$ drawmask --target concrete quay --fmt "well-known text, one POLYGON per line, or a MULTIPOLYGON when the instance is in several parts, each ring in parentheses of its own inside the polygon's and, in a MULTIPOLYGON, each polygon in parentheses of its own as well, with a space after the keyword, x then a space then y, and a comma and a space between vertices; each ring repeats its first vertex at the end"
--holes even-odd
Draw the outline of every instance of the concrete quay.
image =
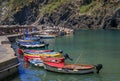
POLYGON ((15 57, 15 52, 14 51, 11 47, 11 44, 6 36, 0 36, 0 81, 9 76, 13 74, 14 73, 18 72, 18 68, 19 64, 17 57, 16 55, 15 57))

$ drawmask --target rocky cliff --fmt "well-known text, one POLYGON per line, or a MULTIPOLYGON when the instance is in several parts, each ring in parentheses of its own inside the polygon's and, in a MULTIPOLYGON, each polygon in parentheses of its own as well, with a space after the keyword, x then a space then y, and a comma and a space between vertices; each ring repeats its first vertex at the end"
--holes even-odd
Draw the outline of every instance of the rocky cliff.
POLYGON ((120 29, 120 1, 118 0, 18 0, 20 1, 12 0, 0 0, 0 22, 1 25, 6 25, 17 24, 22 25, 26 24, 39 25, 61 26, 68 27, 76 29, 120 29))

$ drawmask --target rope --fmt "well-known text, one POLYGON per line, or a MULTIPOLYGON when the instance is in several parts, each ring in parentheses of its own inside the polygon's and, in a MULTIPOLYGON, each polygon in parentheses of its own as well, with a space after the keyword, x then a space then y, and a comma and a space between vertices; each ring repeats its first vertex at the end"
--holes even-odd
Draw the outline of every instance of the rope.
POLYGON ((81 56, 80 54, 79 56, 76 60, 74 64, 76 64, 79 60, 81 56))

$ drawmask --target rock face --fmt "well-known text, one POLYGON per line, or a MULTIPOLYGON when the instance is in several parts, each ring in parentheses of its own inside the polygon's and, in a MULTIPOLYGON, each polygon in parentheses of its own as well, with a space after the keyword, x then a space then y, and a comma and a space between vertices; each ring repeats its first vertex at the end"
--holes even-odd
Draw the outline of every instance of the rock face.
MULTIPOLYGON (((89 9, 90 12, 87 12, 87 10, 85 14, 84 14, 80 12, 80 8, 84 5, 89 5, 86 7, 91 6, 89 7, 94 8, 94 5, 92 5, 92 0, 88 1, 89 0, 73 0, 75 1, 67 0, 59 0, 53 3, 53 0, 34 0, 28 5, 26 5, 21 8, 22 9, 18 11, 10 17, 5 18, 7 19, 1 20, 0 24, 21 24, 19 25, 29 24, 29 25, 37 21, 38 23, 36 24, 40 25, 44 25, 57 26, 61 26, 68 27, 76 29, 120 29, 120 8, 116 6, 114 10, 111 10, 112 7, 118 4, 120 4, 120 1, 117 1, 117 3, 107 3, 105 0, 104 4, 97 9, 94 9, 94 11, 89 9), (47 13, 41 14, 43 12, 43 8, 47 6, 50 6, 50 4, 53 4, 52 7, 48 7, 51 9, 55 7, 56 7, 55 9, 50 12, 46 10, 44 11, 47 13), (101 14, 98 16, 94 14, 96 14, 101 14), (59 4, 58 1, 62 4, 58 5, 59 4)), ((101 0, 94 0, 96 3, 97 5, 97 1, 103 1, 101 0)), ((0 9, 0 11, 2 14, 3 12, 0 9)), ((1 15, 0 15, 1 17, 3 16, 1 15)), ((0 4, 2 4, 1 2, 0 4)))
POLYGON ((15 14, 14 15, 14 20, 16 23, 17 25, 17 23, 21 25, 28 24, 28 25, 31 24, 33 24, 31 23, 35 21, 37 16, 39 13, 38 14, 39 9, 38 11, 38 5, 34 3, 32 3, 28 6, 24 6, 23 9, 15 14))
POLYGON ((107 28, 120 29, 120 8, 116 10, 113 15, 110 16, 106 16, 103 21, 102 27, 107 29, 107 28))
MULTIPOLYGON (((111 13, 111 11, 105 12, 103 14, 103 15, 97 17, 93 15, 83 14, 85 15, 80 15, 78 12, 78 10, 76 6, 72 4, 66 4, 64 5, 63 3, 63 6, 61 6, 55 11, 49 15, 50 14, 45 14, 40 21, 40 24, 44 24, 53 25, 60 26, 69 27, 77 29, 120 29, 120 8, 117 9, 111 13), (107 15, 108 14, 110 15, 107 15)), ((80 4, 76 3, 77 5, 81 5, 80 3, 78 3, 80 4)), ((103 12, 103 11, 99 11, 102 12, 103 12)))

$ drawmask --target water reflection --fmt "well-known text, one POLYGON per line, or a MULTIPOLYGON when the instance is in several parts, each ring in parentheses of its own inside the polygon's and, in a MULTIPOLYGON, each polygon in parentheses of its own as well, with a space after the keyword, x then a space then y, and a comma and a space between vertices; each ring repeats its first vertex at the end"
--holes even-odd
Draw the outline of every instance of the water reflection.
POLYGON ((27 68, 24 68, 24 62, 21 62, 21 65, 19 67, 19 78, 20 80, 18 81, 102 81, 100 73, 99 75, 95 74, 82 75, 78 75, 68 74, 70 75, 66 74, 56 73, 44 70, 42 67, 36 67, 29 64, 27 68))

